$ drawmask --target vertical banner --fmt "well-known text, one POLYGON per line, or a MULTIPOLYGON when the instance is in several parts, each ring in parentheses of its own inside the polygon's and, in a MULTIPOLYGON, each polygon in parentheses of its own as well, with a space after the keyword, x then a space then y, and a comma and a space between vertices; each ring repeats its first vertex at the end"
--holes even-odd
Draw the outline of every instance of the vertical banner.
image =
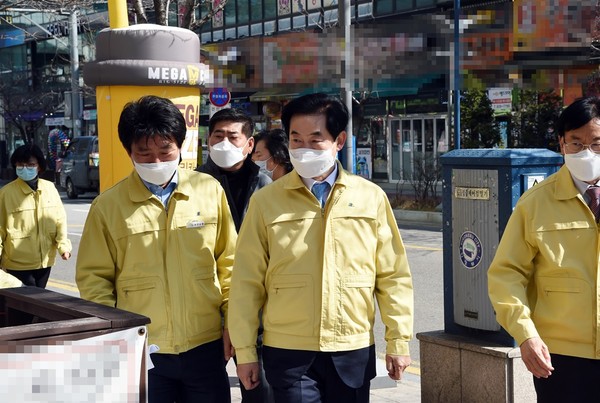
POLYGON ((369 148, 356 148, 356 164, 355 162, 356 170, 356 174, 363 177, 367 179, 371 179, 372 165, 372 154, 370 146, 369 148))
POLYGON ((278 14, 279 16, 286 15, 291 13, 291 0, 278 0, 278 14))
MULTIPOLYGON (((220 10, 216 13, 215 13, 212 19, 212 24, 213 28, 218 28, 223 27, 224 23, 224 14, 223 10, 220 10)), ((213 0, 212 5, 213 3, 213 10, 219 7, 223 1, 224 0, 213 0)))

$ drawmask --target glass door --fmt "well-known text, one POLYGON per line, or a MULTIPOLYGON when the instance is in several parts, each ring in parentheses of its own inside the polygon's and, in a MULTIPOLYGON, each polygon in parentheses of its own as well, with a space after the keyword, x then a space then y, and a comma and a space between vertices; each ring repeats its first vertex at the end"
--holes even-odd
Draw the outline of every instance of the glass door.
POLYGON ((389 122, 391 136, 392 152, 391 150, 392 163, 391 176, 392 180, 396 181, 402 178, 401 156, 402 142, 402 133, 401 126, 402 120, 398 119, 391 119, 389 122))

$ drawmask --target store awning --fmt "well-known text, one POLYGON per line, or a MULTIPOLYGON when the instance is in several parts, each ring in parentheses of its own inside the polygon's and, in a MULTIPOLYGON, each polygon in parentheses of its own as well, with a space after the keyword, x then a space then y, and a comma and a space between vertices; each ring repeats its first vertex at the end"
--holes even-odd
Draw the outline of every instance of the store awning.
POLYGON ((257 92, 249 97, 250 101, 253 102, 279 101, 284 100, 291 99, 297 96, 299 93, 292 91, 288 91, 276 89, 271 89, 273 90, 268 90, 257 92))

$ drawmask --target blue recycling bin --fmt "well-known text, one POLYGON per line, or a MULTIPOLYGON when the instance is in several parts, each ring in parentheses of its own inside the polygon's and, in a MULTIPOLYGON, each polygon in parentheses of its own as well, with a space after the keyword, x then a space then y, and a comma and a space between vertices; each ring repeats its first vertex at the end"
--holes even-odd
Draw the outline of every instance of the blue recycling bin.
POLYGON ((563 162, 563 156, 547 149, 460 149, 451 151, 440 157, 443 181, 443 206, 444 324, 446 333, 468 336, 503 345, 514 346, 514 340, 496 321, 495 314, 488 296, 487 273, 508 220, 517 201, 524 192, 558 170, 563 162))

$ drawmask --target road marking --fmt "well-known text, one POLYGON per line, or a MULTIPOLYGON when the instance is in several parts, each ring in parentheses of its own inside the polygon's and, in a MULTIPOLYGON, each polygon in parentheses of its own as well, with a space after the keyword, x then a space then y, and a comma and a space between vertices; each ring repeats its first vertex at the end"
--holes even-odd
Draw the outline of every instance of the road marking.
POLYGON ((414 375, 421 376, 420 366, 418 361, 412 361, 410 366, 404 370, 407 372, 414 375))
POLYGON ((434 247, 422 246, 408 244, 404 244, 407 249, 418 249, 436 251, 443 251, 443 248, 434 247))
POLYGON ((48 286, 73 292, 77 292, 78 293, 79 291, 76 285, 72 283, 64 281, 54 279, 50 279, 48 282, 48 286))
POLYGON ((75 233, 69 232, 66 234, 73 236, 77 236, 81 237, 83 235, 80 233, 75 233))

